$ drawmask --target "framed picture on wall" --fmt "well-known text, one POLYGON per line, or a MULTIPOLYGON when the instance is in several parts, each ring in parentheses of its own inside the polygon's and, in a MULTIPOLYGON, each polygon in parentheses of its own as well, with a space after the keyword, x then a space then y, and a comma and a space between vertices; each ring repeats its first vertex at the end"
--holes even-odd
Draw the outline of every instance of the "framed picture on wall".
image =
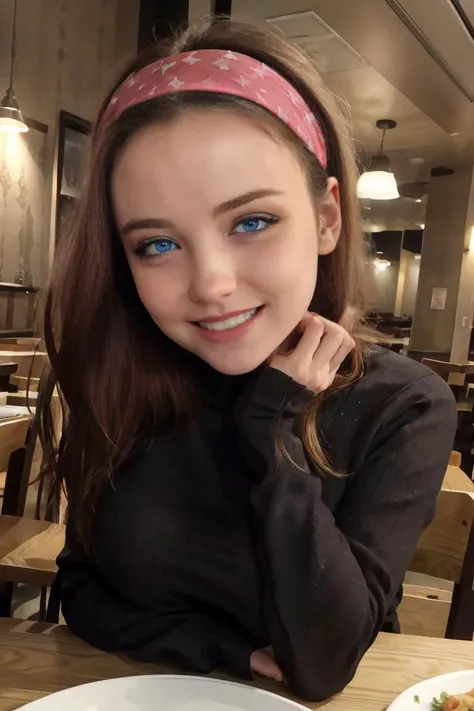
POLYGON ((92 127, 91 123, 86 120, 65 111, 61 111, 58 136, 57 157, 57 184, 56 217, 56 244, 65 234, 80 193, 88 148, 89 138, 92 127))

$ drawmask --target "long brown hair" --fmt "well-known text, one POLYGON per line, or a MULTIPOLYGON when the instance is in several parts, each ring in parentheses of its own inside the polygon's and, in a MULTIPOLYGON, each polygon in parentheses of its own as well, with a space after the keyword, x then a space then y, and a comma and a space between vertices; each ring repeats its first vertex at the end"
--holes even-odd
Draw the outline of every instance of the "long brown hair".
MULTIPOLYGON (((212 48, 239 52, 253 57, 274 68, 299 91, 321 122, 328 151, 327 172, 284 124, 261 108, 241 99, 202 92, 185 92, 150 100, 126 111, 107 131, 105 137, 93 136, 91 165, 85 192, 70 233, 61 240, 43 312, 45 340, 55 379, 67 409, 62 443, 55 442, 50 419, 45 415, 43 438, 51 495, 56 498, 65 487, 78 539, 87 548, 95 506, 108 478, 119 471, 140 445, 157 437, 176 437, 194 418, 194 388, 188 354, 164 336, 154 324, 139 299, 114 222, 109 199, 110 176, 117 153, 133 133, 146 124, 171 120, 184 111, 197 106, 246 112, 266 130, 292 144, 307 172, 315 199, 324 194, 328 175, 339 179, 343 230, 336 250, 321 260, 312 310, 337 323, 345 319, 358 344, 352 360, 338 376, 331 389, 343 387, 361 376, 363 337, 360 330, 365 303, 363 243, 359 230, 355 194, 357 174, 347 123, 336 100, 304 53, 277 33, 255 25, 223 20, 189 29, 171 43, 154 46, 128 66, 102 106, 101 116, 116 88, 134 71, 172 53, 212 48)), ((325 396, 315 397, 304 418, 302 441, 318 472, 334 473, 319 440, 316 415, 325 396)))

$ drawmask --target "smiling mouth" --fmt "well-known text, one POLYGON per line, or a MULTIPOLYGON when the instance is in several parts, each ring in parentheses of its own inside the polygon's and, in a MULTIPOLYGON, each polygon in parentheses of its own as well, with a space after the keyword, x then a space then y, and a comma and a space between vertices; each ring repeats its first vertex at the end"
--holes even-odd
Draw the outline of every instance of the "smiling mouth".
POLYGON ((256 315, 264 306, 260 306, 230 317, 221 321, 200 321, 194 322, 196 326, 208 331, 226 331, 240 326, 248 321, 256 315))

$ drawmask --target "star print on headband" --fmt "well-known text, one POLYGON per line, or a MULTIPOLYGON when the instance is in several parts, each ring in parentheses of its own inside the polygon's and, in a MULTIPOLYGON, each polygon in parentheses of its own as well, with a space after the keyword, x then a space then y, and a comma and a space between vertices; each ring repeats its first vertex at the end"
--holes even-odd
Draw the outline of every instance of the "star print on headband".
POLYGON ((316 117, 302 97, 286 79, 270 67, 252 57, 228 50, 198 50, 169 56, 145 67, 133 74, 121 85, 112 98, 101 119, 100 128, 105 128, 118 118, 127 109, 151 99, 170 94, 185 91, 206 91, 233 95, 246 99, 263 107, 283 121, 304 143, 309 150, 316 156, 323 167, 327 167, 327 155, 323 133, 316 117))

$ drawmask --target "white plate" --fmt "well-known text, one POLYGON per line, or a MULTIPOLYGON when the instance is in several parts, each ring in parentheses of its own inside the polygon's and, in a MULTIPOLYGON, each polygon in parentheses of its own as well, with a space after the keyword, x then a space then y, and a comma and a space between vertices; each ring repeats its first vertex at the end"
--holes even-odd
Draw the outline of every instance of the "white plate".
POLYGON ((450 694, 459 694, 471 691, 474 687, 474 670, 467 670, 444 675, 428 679, 417 684, 403 692, 392 704, 386 711, 430 711, 433 698, 439 698, 442 692, 450 694), (415 702, 415 697, 419 697, 420 703, 415 702))
POLYGON ((48 696, 23 707, 24 711, 94 711, 303 711, 303 707, 282 697, 251 687, 236 683, 220 681, 207 678, 169 675, 131 677, 102 681, 71 688, 48 696))

